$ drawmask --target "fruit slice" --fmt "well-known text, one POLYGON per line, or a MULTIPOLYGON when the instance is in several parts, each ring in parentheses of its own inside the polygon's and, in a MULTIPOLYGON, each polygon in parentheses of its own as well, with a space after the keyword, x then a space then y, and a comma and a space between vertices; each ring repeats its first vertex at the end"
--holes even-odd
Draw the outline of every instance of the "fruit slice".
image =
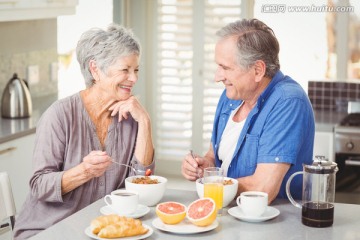
POLYGON ((203 226, 201 227, 207 226, 211 224, 215 221, 217 215, 216 206, 214 200, 210 198, 201 198, 197 200, 196 200, 189 205, 187 211, 187 217, 189 221, 198 226, 203 226))
POLYGON ((162 202, 164 203, 159 203, 156 207, 156 213, 161 220, 166 224, 177 224, 179 223, 185 218, 186 214, 186 206, 180 203, 176 202, 162 202))

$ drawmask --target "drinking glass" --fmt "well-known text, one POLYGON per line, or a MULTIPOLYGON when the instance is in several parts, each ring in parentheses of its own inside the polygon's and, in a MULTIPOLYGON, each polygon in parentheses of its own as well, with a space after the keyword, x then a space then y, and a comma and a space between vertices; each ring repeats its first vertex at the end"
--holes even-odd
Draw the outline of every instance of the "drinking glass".
POLYGON ((213 199, 215 202, 218 216, 222 216, 223 196, 223 182, 224 176, 223 178, 224 170, 218 167, 210 167, 204 169, 204 173, 203 177, 204 183, 204 197, 208 197, 213 199))

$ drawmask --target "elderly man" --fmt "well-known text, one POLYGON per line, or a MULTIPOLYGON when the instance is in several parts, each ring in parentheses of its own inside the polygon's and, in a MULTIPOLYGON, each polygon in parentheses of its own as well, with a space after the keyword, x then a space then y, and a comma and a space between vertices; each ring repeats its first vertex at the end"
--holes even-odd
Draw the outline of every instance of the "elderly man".
MULTIPOLYGON (((278 56, 279 50, 279 44, 271 28, 257 19, 245 19, 228 24, 217 32, 219 38, 215 50, 215 60, 218 66, 215 76, 215 81, 224 83, 225 89, 219 100, 215 116, 211 144, 209 150, 203 157, 198 156, 194 158, 189 154, 185 156, 182 165, 182 173, 185 178, 193 181, 201 174, 204 168, 211 166, 217 166, 223 168, 228 177, 238 178, 239 183, 238 194, 244 191, 254 190, 267 192, 269 196, 269 203, 277 197, 282 198, 286 197, 285 187, 287 179, 292 173, 302 170, 302 164, 307 164, 312 162, 315 125, 312 108, 307 95, 298 83, 281 72, 278 56)), ((301 198, 302 181, 301 177, 296 177, 291 186, 291 193, 296 198, 301 198)))

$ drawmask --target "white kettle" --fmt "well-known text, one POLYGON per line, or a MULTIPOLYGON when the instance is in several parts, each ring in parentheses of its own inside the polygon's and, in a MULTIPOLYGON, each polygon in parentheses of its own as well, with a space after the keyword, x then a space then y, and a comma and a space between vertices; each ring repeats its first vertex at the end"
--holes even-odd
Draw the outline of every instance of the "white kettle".
POLYGON ((25 81, 19 78, 15 72, 11 79, 10 79, 5 88, 2 96, 1 107, 1 114, 3 118, 23 118, 30 117, 32 113, 32 102, 29 90, 27 85, 25 81))

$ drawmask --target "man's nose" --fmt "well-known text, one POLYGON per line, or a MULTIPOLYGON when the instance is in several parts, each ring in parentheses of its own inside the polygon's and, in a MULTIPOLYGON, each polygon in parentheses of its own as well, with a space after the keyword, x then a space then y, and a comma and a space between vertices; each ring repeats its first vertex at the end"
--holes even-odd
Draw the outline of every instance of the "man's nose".
POLYGON ((223 73, 223 69, 222 71, 221 67, 218 67, 215 73, 215 81, 218 82, 223 81, 225 78, 223 73))

